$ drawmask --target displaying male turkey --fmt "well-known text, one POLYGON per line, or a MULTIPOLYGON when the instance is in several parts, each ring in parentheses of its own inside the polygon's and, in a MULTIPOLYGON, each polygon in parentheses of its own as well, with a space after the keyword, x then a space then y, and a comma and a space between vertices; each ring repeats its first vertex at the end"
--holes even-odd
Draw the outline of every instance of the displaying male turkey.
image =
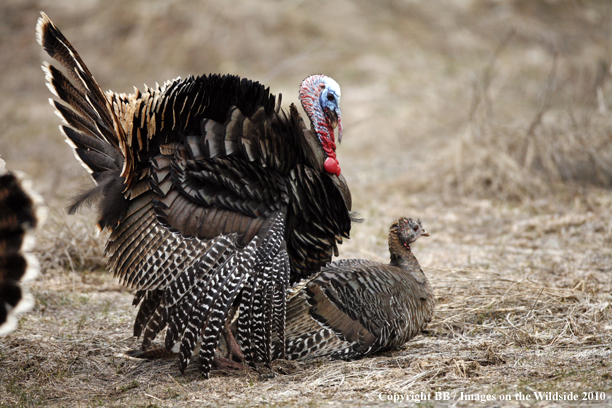
POLYGON ((200 369, 207 377, 213 353, 232 306, 239 307, 237 339, 248 363, 270 363, 272 338, 284 341, 286 285, 316 273, 337 254, 337 244, 349 236, 351 224, 351 197, 336 156, 334 128, 341 139, 340 88, 335 81, 321 74, 304 79, 298 96, 310 120, 311 129, 306 127, 294 105, 286 112, 280 109, 280 101, 261 84, 229 75, 211 75, 168 81, 163 85, 126 95, 102 91, 75 50, 44 12, 37 25, 38 40, 46 52, 65 68, 71 81, 52 65, 43 65, 49 89, 70 107, 50 101, 67 125, 60 126, 80 161, 91 174, 97 186, 79 196, 69 210, 73 212, 83 203, 97 202, 99 213, 98 226, 111 232, 105 250, 110 270, 127 286, 137 290, 133 305, 140 305, 134 328, 135 336, 143 335, 142 348, 148 350, 154 337, 167 326, 165 349, 178 349, 183 372, 200 337, 200 369))
POLYGON ((0 158, 0 335, 6 334, 14 329, 16 322, 15 315, 29 309, 33 304, 33 297, 21 288, 21 283, 36 277, 39 267, 37 259, 26 251, 32 243, 31 231, 42 221, 38 219, 43 217, 44 213, 40 198, 26 186, 24 182, 14 173, 6 171, 4 161, 0 158))
POLYGON ((339 260, 331 263, 313 278, 303 282, 291 290, 287 302, 286 359, 308 359, 322 357, 337 359, 357 359, 376 352, 398 348, 415 336, 431 321, 435 303, 433 290, 409 246, 420 237, 429 235, 420 222, 409 218, 400 218, 391 225, 388 241, 391 258, 389 265, 362 259, 339 260))

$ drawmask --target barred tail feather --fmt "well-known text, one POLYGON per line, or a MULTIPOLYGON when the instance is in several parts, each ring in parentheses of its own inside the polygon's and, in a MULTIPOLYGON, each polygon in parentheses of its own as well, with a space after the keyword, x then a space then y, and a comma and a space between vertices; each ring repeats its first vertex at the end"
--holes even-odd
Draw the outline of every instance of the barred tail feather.
POLYGON ((284 243, 284 216, 280 213, 276 213, 267 221, 267 229, 262 231, 263 240, 258 249, 258 257, 259 261, 252 276, 244 290, 237 325, 237 340, 241 347, 247 363, 252 366, 259 362, 270 365, 273 348, 272 343, 274 338, 275 350, 279 344, 284 344, 284 299, 287 282, 283 279, 289 277, 290 268, 284 243))
MULTIPOLYGON (((175 327, 171 326, 168 331, 174 333, 172 338, 181 338, 179 355, 180 359, 179 368, 183 373, 192 356, 198 336, 205 330, 200 353, 202 358, 201 370, 206 377, 210 369, 210 361, 217 345, 219 330, 226 320, 229 309, 242 286, 243 279, 248 275, 248 271, 252 268, 255 259, 254 252, 258 240, 253 240, 247 247, 235 253, 221 266, 213 271, 211 279, 199 282, 205 282, 199 295, 194 297, 188 312, 181 320, 177 319, 175 327)), ((168 347, 168 337, 166 345, 168 347)))
POLYGON ((148 325, 150 320, 159 306, 163 296, 163 290, 154 290, 152 291, 138 291, 134 298, 133 305, 135 306, 140 303, 140 307, 134 323, 134 337, 140 337, 144 328, 148 325))
POLYGON ((283 247, 276 258, 274 275, 277 276, 277 282, 275 283, 272 316, 274 316, 272 339, 272 347, 271 351, 273 358, 285 358, 285 335, 286 313, 286 299, 287 293, 286 289, 289 283, 290 262, 283 242, 283 247))
POLYGON ((224 290, 210 314, 210 318, 204 329, 201 348, 200 349, 200 366, 203 373, 207 378, 211 367, 212 358, 218 343, 219 333, 221 329, 228 317, 228 313, 234 301, 242 288, 245 279, 248 275, 248 271, 243 264, 240 264, 229 282, 225 285, 224 290))

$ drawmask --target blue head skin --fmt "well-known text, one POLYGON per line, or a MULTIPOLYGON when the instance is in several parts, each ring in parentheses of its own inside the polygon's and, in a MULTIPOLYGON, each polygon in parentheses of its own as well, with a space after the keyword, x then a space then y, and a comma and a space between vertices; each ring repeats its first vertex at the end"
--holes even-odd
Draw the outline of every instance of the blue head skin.
POLYGON ((319 98, 319 103, 326 117, 334 130, 338 126, 338 141, 341 142, 342 138, 342 133, 341 112, 339 107, 341 95, 340 85, 336 81, 329 77, 324 77, 322 81, 325 85, 325 87, 321 91, 319 98))

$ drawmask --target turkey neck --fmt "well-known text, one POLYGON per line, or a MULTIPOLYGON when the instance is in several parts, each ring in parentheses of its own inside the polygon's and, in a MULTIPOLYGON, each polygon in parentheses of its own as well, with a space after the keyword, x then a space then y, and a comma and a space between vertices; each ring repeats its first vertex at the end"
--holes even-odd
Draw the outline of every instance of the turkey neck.
POLYGON ((390 265, 396 266, 405 269, 409 269, 420 268, 418 261, 412 252, 408 242, 402 243, 395 231, 392 231, 389 235, 390 265))

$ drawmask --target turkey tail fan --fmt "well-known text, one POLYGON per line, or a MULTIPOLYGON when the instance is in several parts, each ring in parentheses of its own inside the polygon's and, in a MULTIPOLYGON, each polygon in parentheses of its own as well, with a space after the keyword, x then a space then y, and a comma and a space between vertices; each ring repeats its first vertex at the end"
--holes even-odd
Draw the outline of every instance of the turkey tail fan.
POLYGON ((42 199, 28 187, 28 183, 13 173, 6 171, 4 161, 0 158, 0 335, 7 334, 15 328, 16 322, 15 315, 30 309, 34 302, 33 297, 22 288, 20 284, 36 277, 39 272, 39 264, 37 259, 27 251, 34 244, 30 233, 43 222, 46 215, 46 209, 42 204, 42 199))
POLYGON ((99 228, 116 225, 127 205, 121 194, 127 188, 122 177, 127 175, 126 169, 132 161, 125 143, 124 131, 109 101, 76 51, 55 25, 51 21, 46 14, 42 13, 37 25, 37 40, 46 52, 66 69, 70 80, 59 70, 46 62, 42 67, 48 87, 53 94, 68 105, 68 107, 54 100, 49 100, 56 113, 68 126, 62 125, 60 129, 73 149, 75 156, 91 175, 97 186, 77 195, 72 205, 68 207, 68 213, 74 213, 82 204, 91 204, 101 199, 108 203, 115 203, 110 206, 104 205, 100 206, 100 215, 99 228))
MULTIPOLYGON (((47 76, 47 83, 51 92, 66 102, 77 112, 81 115, 81 119, 70 118, 84 125, 80 130, 86 127, 90 129, 97 129, 101 134, 95 134, 96 137, 101 138, 107 143, 118 149, 120 145, 118 138, 123 133, 106 97, 79 55, 57 27, 53 24, 46 14, 41 12, 41 16, 38 21, 37 28, 37 39, 39 43, 47 53, 64 67, 73 81, 74 85, 56 69, 48 65, 42 66, 47 76)), ((73 125, 70 120, 65 120, 73 125)))

